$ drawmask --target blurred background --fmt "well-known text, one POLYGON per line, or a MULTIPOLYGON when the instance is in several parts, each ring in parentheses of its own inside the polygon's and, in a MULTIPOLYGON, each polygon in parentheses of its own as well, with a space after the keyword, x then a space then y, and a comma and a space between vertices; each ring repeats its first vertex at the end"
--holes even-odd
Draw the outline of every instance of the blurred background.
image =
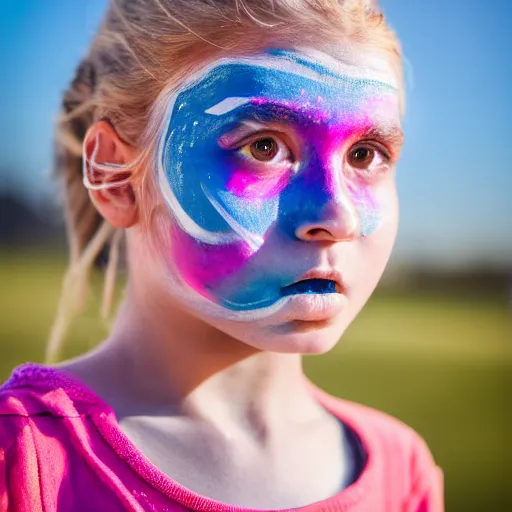
MULTIPOLYGON (((508 0, 451 2, 443 0, 381 0, 382 8, 403 42, 408 101, 405 123, 406 143, 397 178, 401 200, 401 228, 391 263, 377 291, 336 348, 328 355, 306 358, 306 370, 313 380, 335 395, 365 403, 391 413, 415 428, 427 441, 445 476, 447 511, 512 511, 511 486, 510 416, 512 316, 512 172, 508 150, 510 126, 511 41, 509 23, 512 5, 508 0)), ((0 143, 0 382, 7 378, 15 364, 42 360, 45 341, 55 312, 66 259, 66 244, 60 211, 58 187, 50 180, 53 126, 62 93, 94 33, 107 0, 1 0, 0 5, 0 54, 2 59, 0 143)), ((89 349, 106 334, 109 326, 98 319, 102 277, 95 273, 86 312, 74 323, 65 354, 72 355, 89 349)))

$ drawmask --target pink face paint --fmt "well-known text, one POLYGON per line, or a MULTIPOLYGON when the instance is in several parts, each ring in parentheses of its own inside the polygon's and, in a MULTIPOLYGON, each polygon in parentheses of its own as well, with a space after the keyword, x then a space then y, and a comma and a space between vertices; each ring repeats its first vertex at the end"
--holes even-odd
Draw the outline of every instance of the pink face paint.
POLYGON ((248 199, 255 199, 270 198, 279 194, 289 182, 291 172, 290 168, 284 173, 272 176, 264 177, 250 170, 240 169, 232 174, 226 186, 227 190, 239 197, 245 197, 248 199))
POLYGON ((178 225, 174 225, 171 229, 172 244, 170 258, 179 268, 182 278, 198 293, 209 298, 213 298, 212 291, 219 282, 238 271, 247 264, 254 253, 246 243, 241 242, 224 245, 206 245, 181 230, 178 225))

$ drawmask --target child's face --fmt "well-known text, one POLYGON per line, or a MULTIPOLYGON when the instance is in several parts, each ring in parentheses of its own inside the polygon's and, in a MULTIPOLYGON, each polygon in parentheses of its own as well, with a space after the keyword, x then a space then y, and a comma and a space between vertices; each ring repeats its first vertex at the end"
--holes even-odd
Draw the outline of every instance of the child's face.
POLYGON ((371 294, 386 264, 396 234, 397 214, 394 168, 400 145, 400 120, 398 92, 393 83, 393 74, 380 62, 380 70, 368 59, 363 64, 347 65, 319 52, 273 50, 257 56, 217 61, 201 71, 169 99, 165 131, 162 136, 158 160, 159 185, 170 212, 170 245, 162 249, 173 283, 171 292, 198 316, 260 349, 317 352, 329 349, 371 294))

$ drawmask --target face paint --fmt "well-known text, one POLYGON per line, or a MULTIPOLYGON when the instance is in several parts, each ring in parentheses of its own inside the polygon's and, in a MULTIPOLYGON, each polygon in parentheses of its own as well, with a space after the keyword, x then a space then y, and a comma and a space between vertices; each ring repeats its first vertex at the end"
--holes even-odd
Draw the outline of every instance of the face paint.
MULTIPOLYGON (((257 310, 264 315, 282 307, 290 297, 289 286, 300 277, 292 265, 282 265, 275 271, 279 239, 296 239, 297 225, 310 221, 321 221, 326 206, 334 202, 347 210, 359 228, 359 236, 370 236, 379 226, 381 219, 378 200, 373 195, 370 177, 347 168, 345 154, 351 144, 365 138, 372 138, 377 131, 389 132, 398 119, 397 91, 387 76, 385 81, 380 80, 377 72, 344 65, 330 57, 319 61, 304 53, 274 50, 261 56, 217 61, 192 78, 169 102, 166 120, 167 128, 161 140, 158 165, 159 183, 176 224, 172 228, 169 261, 176 273, 197 293, 223 308, 242 313, 257 310), (265 138, 275 138, 293 131, 294 151, 281 148, 280 161, 258 162, 248 148, 250 141, 265 138)), ((332 285, 327 283, 324 290, 317 282, 314 287, 297 288, 296 293, 333 293, 332 285)), ((381 161, 382 170, 389 165, 381 161)))

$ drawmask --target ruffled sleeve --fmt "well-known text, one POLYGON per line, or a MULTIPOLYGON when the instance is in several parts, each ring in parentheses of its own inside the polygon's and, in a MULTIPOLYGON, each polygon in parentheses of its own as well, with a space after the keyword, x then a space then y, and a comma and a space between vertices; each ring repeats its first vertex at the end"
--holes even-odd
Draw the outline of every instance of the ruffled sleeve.
POLYGON ((24 511, 36 512, 43 511, 41 482, 39 476, 39 463, 31 429, 27 424, 28 418, 20 415, 13 398, 6 400, 0 392, 0 511, 19 512, 24 511), (12 405, 12 414, 8 414, 10 405, 12 405))

